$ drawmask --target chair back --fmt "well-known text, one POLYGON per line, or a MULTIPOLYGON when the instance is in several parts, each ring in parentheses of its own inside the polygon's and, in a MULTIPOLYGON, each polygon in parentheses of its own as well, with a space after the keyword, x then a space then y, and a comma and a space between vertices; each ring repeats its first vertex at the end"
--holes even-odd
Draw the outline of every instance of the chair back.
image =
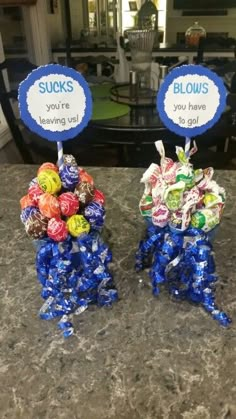
POLYGON ((215 49, 226 49, 230 51, 232 51, 232 58, 236 58, 236 40, 233 38, 227 38, 219 36, 220 37, 215 38, 205 37, 207 38, 201 37, 200 38, 198 48, 197 56, 196 60, 196 64, 202 64, 204 61, 204 54, 206 54, 208 48, 215 49))
POLYGON ((6 70, 8 75, 12 72, 22 74, 22 81, 26 76, 32 70, 37 67, 24 59, 22 60, 18 60, 17 63, 10 60, 6 60, 0 63, 0 103, 5 118, 12 136, 12 138, 24 162, 29 164, 33 163, 32 157, 25 142, 20 126, 13 109, 13 101, 17 101, 18 93, 16 89, 9 90, 4 72, 6 70))

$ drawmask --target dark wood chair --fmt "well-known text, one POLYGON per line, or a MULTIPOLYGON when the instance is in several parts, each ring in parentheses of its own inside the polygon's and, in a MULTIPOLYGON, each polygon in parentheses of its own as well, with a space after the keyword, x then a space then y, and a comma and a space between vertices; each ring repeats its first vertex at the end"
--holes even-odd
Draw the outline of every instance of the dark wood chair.
POLYGON ((23 123, 20 119, 17 113, 18 105, 18 87, 20 82, 24 80, 31 71, 38 67, 24 58, 22 59, 6 59, 4 62, 0 63, 0 103, 15 145, 19 152, 22 159, 25 164, 31 164, 50 159, 56 160, 56 145, 51 143, 31 132, 23 123), (9 81, 10 86, 14 85, 14 88, 9 88, 6 77, 6 74, 9 81))
MULTIPOLYGON (((200 150, 206 145, 216 145, 216 150, 219 160, 222 159, 222 163, 234 157, 235 151, 234 141, 233 137, 236 137, 236 63, 236 59, 228 60, 224 63, 221 61, 216 62, 209 61, 202 63, 205 65, 211 65, 211 69, 220 77, 224 80, 224 83, 228 92, 227 99, 227 105, 229 106, 229 110, 223 115, 218 123, 211 129, 196 139, 200 150)), ((222 40, 222 45, 230 47, 235 51, 236 40, 231 38, 222 40)), ((201 40, 200 44, 204 44, 205 40, 201 40)))
POLYGON ((235 116, 236 112, 236 94, 229 93, 227 97, 227 104, 229 107, 229 109, 213 127, 209 130, 200 136, 195 138, 199 149, 199 152, 203 154, 205 153, 204 148, 208 146, 211 149, 215 142, 216 150, 209 154, 209 158, 212 162, 213 166, 220 169, 223 169, 229 166, 231 161, 236 155, 236 145, 234 139, 236 136, 236 120, 235 116))
MULTIPOLYGON (((236 59, 236 39, 232 38, 219 37, 213 38, 209 37, 203 38, 205 37, 200 37, 198 48, 196 60, 196 64, 202 64, 206 62, 204 55, 207 51, 208 48, 215 49, 225 49, 232 50, 232 53, 236 59)), ((216 59, 207 60, 208 65, 209 64, 216 64, 222 62, 222 60, 216 59)))
MULTIPOLYGON (((210 129, 203 134, 194 138, 197 144, 198 152, 192 156, 191 160, 195 168, 203 168, 208 166, 212 166, 216 169, 224 169, 232 167, 231 162, 234 157, 236 157, 236 144, 235 140, 236 136, 236 94, 230 92, 227 97, 227 104, 229 107, 228 111, 224 113, 218 122, 210 129)), ((158 133, 154 134, 155 139, 149 135, 149 139, 145 140, 145 135, 139 145, 135 147, 131 150, 129 162, 125 165, 135 167, 139 166, 144 167, 148 166, 151 162, 155 162, 159 163, 159 157, 155 151, 154 144, 150 144, 158 139, 158 133)), ((163 130, 159 136, 164 142, 166 150, 166 155, 176 160, 175 149, 175 144, 184 147, 185 139, 167 130, 163 130)))
POLYGON ((15 144, 24 162, 29 164, 33 163, 33 159, 25 141, 22 131, 18 122, 12 106, 12 102, 17 100, 17 90, 8 90, 5 77, 4 70, 8 74, 12 71, 22 71, 23 77, 34 68, 37 67, 31 64, 26 60, 19 61, 17 68, 13 69, 14 63, 10 60, 6 60, 0 64, 0 102, 4 116, 8 125, 10 131, 15 144))

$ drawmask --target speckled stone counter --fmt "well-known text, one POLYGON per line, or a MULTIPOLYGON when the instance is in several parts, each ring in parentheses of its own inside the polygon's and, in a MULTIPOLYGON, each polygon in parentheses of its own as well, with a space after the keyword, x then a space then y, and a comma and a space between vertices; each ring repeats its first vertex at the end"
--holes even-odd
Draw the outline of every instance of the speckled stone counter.
POLYGON ((144 223, 138 211, 138 202, 143 190, 140 180, 143 169, 92 168, 90 172, 101 190, 105 192, 107 199, 107 215, 104 236, 113 251, 114 261, 111 267, 121 300, 110 309, 93 307, 74 319, 76 334, 66 341, 62 338, 54 321, 41 321, 36 314, 42 303, 34 265, 35 255, 31 241, 27 238, 19 219, 19 199, 26 191, 28 183, 35 175, 36 167, 2 165, 0 169, 0 281, 0 313, 1 317, 0 344, 0 419, 151 419, 236 419, 236 203, 236 172, 217 172, 216 178, 228 192, 228 199, 224 217, 215 245, 217 268, 220 278, 217 288, 217 302, 235 321, 229 329, 222 328, 201 308, 185 302, 179 303, 172 301, 164 289, 158 299, 153 298, 146 273, 136 274, 133 269, 135 249, 144 232, 144 223))

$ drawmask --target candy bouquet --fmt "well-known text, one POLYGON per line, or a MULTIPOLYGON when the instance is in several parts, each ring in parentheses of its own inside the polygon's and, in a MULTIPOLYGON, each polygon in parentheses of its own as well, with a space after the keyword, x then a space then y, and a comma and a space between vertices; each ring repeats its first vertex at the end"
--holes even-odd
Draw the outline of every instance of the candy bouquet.
POLYGON ((218 308, 215 302, 215 284, 217 280, 213 253, 212 240, 215 234, 217 227, 220 223, 225 203, 225 190, 213 180, 213 168, 194 170, 184 150, 180 147, 176 147, 177 163, 166 157, 162 140, 155 143, 161 158, 160 166, 152 163, 143 175, 141 181, 146 186, 139 205, 140 211, 147 222, 147 234, 145 240, 141 241, 136 256, 136 270, 139 271, 148 267, 152 285, 153 293, 156 297, 160 291, 159 286, 163 283, 167 285, 171 295, 178 299, 187 299, 195 303, 200 303, 222 326, 228 326, 231 321, 227 315, 218 308))
POLYGON ((95 188, 93 178, 84 170, 78 166, 73 156, 64 155, 60 172, 58 166, 51 163, 44 163, 38 170, 37 177, 30 182, 28 192, 20 201, 21 209, 21 220, 24 224, 27 235, 33 239, 36 247, 36 267, 38 279, 42 286, 41 297, 46 300, 39 312, 40 317, 47 320, 59 317, 58 327, 62 330, 64 337, 72 336, 74 329, 71 320, 72 314, 80 314, 92 303, 96 303, 100 306, 110 305, 119 298, 113 284, 112 277, 108 269, 108 264, 112 258, 111 252, 106 244, 101 240, 101 231, 104 223, 105 215, 104 203, 105 198, 102 192, 95 188))

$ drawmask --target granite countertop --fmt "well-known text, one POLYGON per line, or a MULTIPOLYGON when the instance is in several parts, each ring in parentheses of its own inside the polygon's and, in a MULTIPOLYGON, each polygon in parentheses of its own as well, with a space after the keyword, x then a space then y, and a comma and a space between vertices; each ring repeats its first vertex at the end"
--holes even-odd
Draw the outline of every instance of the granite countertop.
POLYGON ((26 191, 29 181, 35 176, 36 166, 1 165, 0 170, 0 241, 1 301, 0 310, 1 320, 0 373, 0 415, 1 419, 171 419, 236 419, 236 280, 236 242, 235 238, 236 216, 236 172, 216 172, 216 178, 228 192, 228 200, 222 224, 215 245, 217 268, 220 278, 217 288, 217 303, 235 320, 229 329, 222 328, 201 308, 185 302, 177 303, 171 300, 164 289, 158 299, 153 297, 146 273, 136 274, 133 268, 135 251, 144 231, 144 223, 138 211, 138 202, 143 190, 140 180, 143 169, 94 168, 90 170, 99 188, 105 192, 107 199, 107 215, 104 236, 112 249, 114 258, 111 268, 121 300, 110 309, 93 307, 74 319, 76 334, 66 341, 62 338, 54 321, 43 321, 38 318, 37 313, 42 304, 34 264, 35 253, 31 242, 26 236, 19 219, 19 199, 26 191))

